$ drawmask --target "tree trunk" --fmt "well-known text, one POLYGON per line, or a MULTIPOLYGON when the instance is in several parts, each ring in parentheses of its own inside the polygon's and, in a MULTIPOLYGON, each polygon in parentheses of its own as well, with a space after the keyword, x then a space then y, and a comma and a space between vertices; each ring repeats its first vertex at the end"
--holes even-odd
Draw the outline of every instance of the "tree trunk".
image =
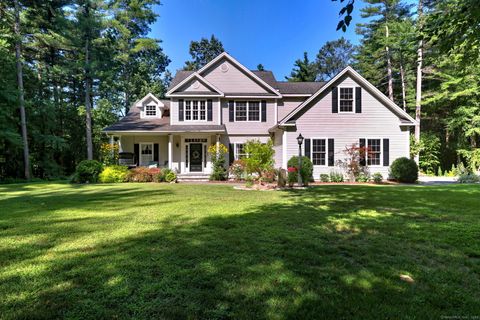
MULTIPOLYGON (((91 95, 90 91, 91 87, 90 62, 90 50, 89 46, 90 42, 90 38, 88 32, 87 32, 85 36, 85 64, 84 68, 85 74, 85 100, 86 122, 86 132, 87 154, 87 159, 92 161, 93 157, 92 129, 91 112, 91 95)), ((90 13, 89 10, 89 4, 88 1, 85 5, 85 15, 88 19, 90 13)))
POLYGON ((400 72, 402 91, 403 109, 405 111, 407 111, 406 96, 406 92, 405 75, 405 71, 403 65, 403 63, 400 63, 400 72))
MULTIPOLYGON (((414 135, 415 136, 415 140, 418 144, 420 141, 420 133, 421 111, 422 89, 422 74, 423 52, 423 39, 420 38, 417 51, 417 68, 416 91, 416 102, 415 119, 417 122, 414 135)), ((420 32, 421 37, 422 26, 423 10, 423 0, 419 0, 417 14, 418 14, 417 21, 418 28, 420 32)), ((415 155, 415 160, 418 165, 419 159, 419 155, 415 155)))
MULTIPOLYGON (((393 88, 393 83, 392 68, 390 52, 389 47, 390 46, 386 45, 386 50, 387 66, 388 86, 388 93, 390 100, 394 101, 393 88)), ((388 44, 389 32, 388 23, 387 25, 386 23, 385 27, 387 42, 388 44)))
POLYGON ((27 180, 31 178, 30 171, 29 151, 28 142, 28 138, 26 120, 25 104, 24 97, 23 74, 22 64, 21 57, 21 44, 20 19, 20 10, 18 0, 14 0, 15 17, 14 30, 16 38, 15 45, 16 64, 17 74, 17 80, 19 95, 19 106, 21 122, 21 127, 23 143, 24 171, 24 175, 27 180))

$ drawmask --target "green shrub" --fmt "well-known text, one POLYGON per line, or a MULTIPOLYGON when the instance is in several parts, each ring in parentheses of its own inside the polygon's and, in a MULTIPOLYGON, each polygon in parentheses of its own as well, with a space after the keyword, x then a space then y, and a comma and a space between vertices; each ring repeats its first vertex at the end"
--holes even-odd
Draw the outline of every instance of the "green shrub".
POLYGON ((248 189, 249 188, 253 187, 254 183, 254 178, 250 175, 248 175, 245 180, 245 185, 248 189))
MULTIPOLYGON (((313 180, 313 165, 309 157, 302 156, 302 164, 301 171, 300 173, 302 178, 302 182, 306 185, 311 181, 313 180)), ((298 156, 294 156, 289 159, 289 160, 287 164, 288 168, 288 182, 291 183, 291 181, 297 182, 298 177, 297 175, 298 171, 298 156), (296 168, 297 170, 293 171, 294 170, 290 170, 290 168, 296 168)))
POLYGON ((169 183, 171 182, 175 182, 177 180, 177 176, 175 172, 171 170, 169 172, 165 173, 165 182, 169 183))
POLYGON ((339 183, 344 181, 344 177, 343 174, 335 171, 331 171, 333 172, 330 172, 330 181, 333 182, 339 183))
POLYGON ((129 171, 125 179, 126 181, 131 182, 151 182, 155 181, 154 177, 161 173, 161 169, 156 168, 137 167, 129 171))
POLYGON ((249 156, 243 159, 245 163, 247 172, 250 174, 256 173, 258 176, 262 176, 263 172, 267 171, 271 171, 274 167, 274 161, 273 157, 275 153, 273 147, 273 143, 270 138, 267 143, 263 143, 257 139, 246 141, 244 148, 245 153, 249 156))
POLYGON ((390 174, 393 179, 399 182, 406 183, 415 183, 418 179, 418 167, 416 163, 413 159, 406 158, 406 157, 396 159, 391 165, 390 168, 390 174))
POLYGON ((458 177, 457 182, 462 183, 479 183, 480 181, 480 176, 477 175, 472 173, 468 173, 466 174, 462 174, 458 177))
POLYGON ((214 181, 223 181, 227 179, 228 173, 225 167, 226 163, 225 156, 228 151, 227 147, 223 144, 219 144, 219 149, 215 144, 208 147, 208 152, 211 157, 212 167, 212 171, 209 177, 209 180, 214 181))
POLYGON ((116 165, 109 165, 111 166, 106 166, 100 174, 99 177, 99 181, 103 183, 117 183, 124 182, 126 177, 128 173, 128 169, 126 166, 116 165))
POLYGON ((243 180, 245 177, 246 172, 246 168, 245 161, 242 159, 238 159, 240 160, 235 160, 232 164, 229 169, 229 175, 235 177, 233 178, 237 181, 243 180))
POLYGON ((75 173, 72 181, 78 183, 94 183, 98 182, 99 175, 102 171, 103 167, 101 163, 95 160, 83 160, 77 165, 75 173))
POLYGON ((330 178, 328 174, 320 174, 320 181, 326 183, 326 182, 330 182, 330 178))
POLYGON ((378 173, 374 173, 372 177, 373 181, 376 183, 381 183, 383 181, 383 177, 381 173, 377 172, 378 173))
POLYGON ((360 173, 359 173, 357 177, 355 179, 356 182, 359 182, 364 183, 369 181, 369 178, 368 174, 362 172, 360 173))

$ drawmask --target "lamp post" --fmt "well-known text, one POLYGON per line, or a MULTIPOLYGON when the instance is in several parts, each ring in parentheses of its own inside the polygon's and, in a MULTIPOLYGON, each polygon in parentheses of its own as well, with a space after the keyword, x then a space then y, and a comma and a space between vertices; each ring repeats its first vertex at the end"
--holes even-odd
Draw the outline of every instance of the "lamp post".
POLYGON ((304 138, 300 133, 298 137, 296 138, 298 143, 299 148, 298 163, 298 170, 297 174, 298 180, 298 186, 300 187, 304 186, 303 185, 301 174, 302 162, 302 157, 301 146, 303 142, 304 138))

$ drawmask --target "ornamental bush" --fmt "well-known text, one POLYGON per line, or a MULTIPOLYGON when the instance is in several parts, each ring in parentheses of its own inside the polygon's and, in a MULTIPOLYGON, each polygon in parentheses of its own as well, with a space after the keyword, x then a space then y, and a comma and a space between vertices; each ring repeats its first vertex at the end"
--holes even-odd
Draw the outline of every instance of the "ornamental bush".
POLYGON ((263 172, 273 170, 274 166, 274 159, 273 159, 275 152, 273 148, 273 143, 271 139, 268 140, 266 144, 257 139, 246 141, 244 149, 245 153, 249 155, 244 159, 247 171, 250 175, 256 173, 259 177, 262 176, 263 172))
POLYGON ((358 174, 359 175, 355 177, 355 181, 357 182, 364 183, 369 181, 370 179, 369 175, 365 173, 362 172, 358 174))
POLYGON ((329 182, 330 180, 329 175, 327 174, 320 174, 320 181, 324 183, 329 182))
POLYGON ((100 174, 99 177, 99 181, 103 183, 117 183, 124 182, 126 177, 128 173, 128 169, 126 166, 118 165, 109 165, 111 166, 106 166, 100 174))
POLYGON ((99 175, 102 171, 103 167, 101 163, 95 160, 83 160, 77 165, 75 174, 72 180, 73 182, 82 183, 94 183, 98 182, 99 175))
POLYGON ((344 177, 343 174, 335 171, 331 171, 330 174, 330 181, 333 182, 339 183, 344 181, 344 177))
POLYGON ((406 158, 406 157, 396 159, 391 165, 390 168, 390 176, 395 180, 399 182, 406 183, 415 183, 418 179, 418 167, 416 163, 413 159, 406 158))
MULTIPOLYGON (((302 156, 302 165, 300 175, 301 173, 302 180, 305 185, 306 185, 311 181, 313 180, 313 165, 309 157, 302 156)), ((297 181, 298 175, 297 177, 298 171, 298 156, 294 156, 289 159, 289 160, 287 164, 288 168, 293 168, 291 167, 297 168, 297 170, 291 172, 289 169, 288 177, 288 181, 297 181)))
POLYGON ((477 174, 469 173, 465 173, 467 174, 462 174, 458 177, 457 182, 462 183, 476 183, 480 182, 480 176, 475 175, 477 174))
POLYGON ((383 181, 383 177, 381 173, 377 172, 378 173, 374 173, 372 177, 373 181, 376 183, 381 183, 383 181))
POLYGON ((157 168, 156 168, 137 167, 129 171, 127 175, 126 176, 125 180, 129 182, 150 182, 157 181, 155 177, 161 173, 161 169, 157 168))
POLYGON ((165 182, 172 183, 170 182, 175 182, 177 180, 177 176, 175 172, 171 170, 168 171, 170 172, 166 172, 165 175, 165 182))
POLYGON ((219 144, 218 151, 215 144, 208 147, 208 153, 210 154, 212 163, 212 171, 210 175, 209 180, 214 181, 222 181, 226 180, 228 175, 227 171, 225 167, 226 163, 225 162, 225 156, 228 151, 227 147, 223 144, 219 144))
POLYGON ((246 175, 246 168, 245 161, 242 159, 238 159, 240 160, 235 160, 232 164, 229 169, 229 175, 233 177, 235 181, 239 181, 244 179, 246 175))

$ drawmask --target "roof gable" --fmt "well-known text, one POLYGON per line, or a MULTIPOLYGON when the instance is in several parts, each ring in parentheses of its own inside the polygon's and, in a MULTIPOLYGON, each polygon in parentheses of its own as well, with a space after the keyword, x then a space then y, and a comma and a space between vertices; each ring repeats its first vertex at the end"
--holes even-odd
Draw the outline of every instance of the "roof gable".
POLYGON ((201 76, 196 72, 191 73, 191 74, 171 88, 166 94, 167 97, 179 95, 190 95, 188 94, 197 95, 203 95, 224 96, 223 92, 214 85, 207 80, 201 76))
POLYGON ((369 91, 373 96, 386 106, 401 119, 403 119, 402 123, 413 125, 417 123, 411 116, 387 97, 377 88, 370 83, 351 67, 349 65, 324 85, 315 93, 291 112, 283 119, 280 121, 280 125, 282 125, 295 120, 297 116, 305 112, 305 109, 307 109, 314 105, 314 101, 320 96, 325 93, 342 79, 346 77, 350 77, 365 89, 369 91))

